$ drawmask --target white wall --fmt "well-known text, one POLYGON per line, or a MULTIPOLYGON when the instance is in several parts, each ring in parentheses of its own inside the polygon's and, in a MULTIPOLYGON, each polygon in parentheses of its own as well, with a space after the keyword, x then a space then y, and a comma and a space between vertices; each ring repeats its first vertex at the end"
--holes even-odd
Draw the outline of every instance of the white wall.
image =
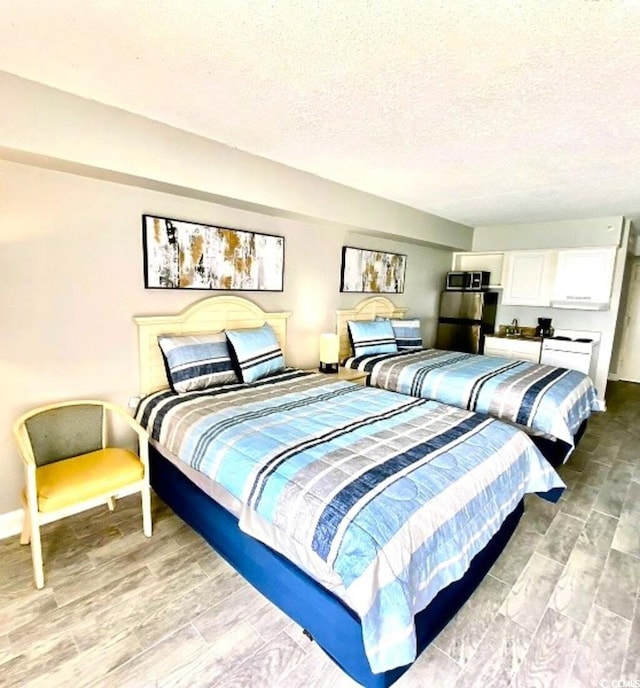
POLYGON ((22 478, 19 458, 11 437, 13 419, 29 408, 56 400, 84 397, 106 398, 124 405, 138 390, 136 335, 133 315, 174 313, 196 300, 220 292, 147 290, 143 288, 141 214, 148 213, 285 235, 285 287, 283 293, 247 292, 242 294, 266 309, 290 311, 287 358, 291 365, 312 366, 317 364, 319 332, 335 330, 335 309, 354 306, 364 295, 339 293, 341 247, 345 244, 407 253, 406 293, 393 298, 395 303, 409 307, 409 315, 422 317, 427 343, 434 341, 438 293, 451 260, 451 252, 406 242, 373 237, 349 228, 286 219, 170 194, 0 160, 0 198, 3 226, 0 236, 0 316, 3 334, 0 340, 0 372, 4 391, 0 398, 0 444, 3 449, 3 479, 0 483, 0 515, 18 508, 22 478))
POLYGON ((160 190, 281 217, 361 229, 370 234, 376 232, 401 240, 408 239, 437 247, 470 249, 473 233, 471 228, 409 207, 358 191, 139 116, 8 74, 0 71, 0 89, 3 127, 0 133, 0 158, 66 171, 76 171, 84 175, 160 190))
POLYGON ((498 305, 497 322, 505 325, 517 318, 521 326, 536 326, 538 317, 552 317, 554 328, 584 330, 602 332, 598 356, 598 363, 594 382, 601 399, 605 398, 607 381, 610 369, 623 282, 623 277, 631 224, 622 217, 605 217, 570 221, 477 227, 474 231, 473 251, 513 250, 551 248, 566 248, 586 246, 618 246, 613 282, 610 310, 596 312, 588 311, 519 306, 498 305))

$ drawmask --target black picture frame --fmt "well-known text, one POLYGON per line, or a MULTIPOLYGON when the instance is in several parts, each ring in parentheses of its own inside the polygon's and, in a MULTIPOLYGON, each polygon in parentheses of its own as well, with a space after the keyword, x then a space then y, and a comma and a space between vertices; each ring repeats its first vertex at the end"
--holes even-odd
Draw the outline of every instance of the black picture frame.
POLYGON ((285 240, 283 236, 267 234, 250 230, 232 228, 147 214, 142 214, 144 270, 144 285, 146 289, 183 289, 237 291, 284 291, 284 270, 285 240))
POLYGON ((386 293, 397 294, 404 293, 407 255, 348 246, 343 246, 340 282, 340 291, 354 293, 386 293))

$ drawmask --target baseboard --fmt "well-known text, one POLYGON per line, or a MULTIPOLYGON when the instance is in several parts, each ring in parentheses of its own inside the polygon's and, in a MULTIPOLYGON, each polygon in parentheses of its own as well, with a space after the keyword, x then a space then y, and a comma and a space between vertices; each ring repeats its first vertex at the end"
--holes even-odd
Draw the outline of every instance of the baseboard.
POLYGON ((607 379, 611 381, 619 381, 619 376, 617 373, 609 372, 607 379))
POLYGON ((14 511, 8 512, 0 515, 0 540, 3 539, 20 534, 22 530, 23 520, 23 509, 19 509, 14 511))

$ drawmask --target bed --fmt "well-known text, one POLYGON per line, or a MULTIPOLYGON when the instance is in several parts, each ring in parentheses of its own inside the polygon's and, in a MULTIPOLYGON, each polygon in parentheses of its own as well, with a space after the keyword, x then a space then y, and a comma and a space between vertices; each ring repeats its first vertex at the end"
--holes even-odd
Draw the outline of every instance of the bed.
POLYGON ((372 297, 362 301, 352 309, 337 310, 337 327, 340 340, 340 358, 345 367, 368 372, 367 382, 372 386, 414 396, 435 400, 489 415, 520 426, 531 435, 534 442, 555 467, 567 460, 584 432, 591 412, 598 409, 595 387, 589 377, 577 371, 523 361, 423 348, 419 336, 411 338, 400 326, 401 321, 411 322, 405 317, 408 309, 397 307, 385 297, 372 297), (354 357, 350 328, 359 328, 357 337, 364 337, 367 330, 378 326, 392 327, 386 320, 390 320, 401 338, 392 344, 381 339, 369 346, 361 347, 354 357))
POLYGON ((137 317, 143 398, 135 415, 151 432, 151 484, 160 497, 197 531, 250 582, 307 631, 339 666, 358 682, 372 688, 389 686, 405 671, 466 600, 494 562, 518 523, 525 493, 536 492, 555 502, 565 485, 523 432, 498 421, 461 409, 342 381, 317 373, 284 368, 248 383, 236 382, 178 393, 168 388, 164 364, 158 345, 158 336, 260 328, 269 323, 283 351, 286 345, 286 313, 266 313, 244 298, 226 296, 206 298, 177 316, 137 317))

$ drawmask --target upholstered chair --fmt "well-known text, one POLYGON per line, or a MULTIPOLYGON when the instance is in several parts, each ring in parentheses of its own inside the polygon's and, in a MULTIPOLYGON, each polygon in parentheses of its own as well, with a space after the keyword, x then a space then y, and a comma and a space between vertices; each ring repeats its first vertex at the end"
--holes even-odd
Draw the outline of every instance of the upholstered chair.
POLYGON ((145 536, 151 536, 152 525, 149 480, 147 432, 136 422, 126 410, 110 402, 95 400, 81 400, 57 403, 31 410, 20 417, 14 424, 14 434, 23 460, 25 472, 25 488, 22 496, 24 509, 24 522, 20 544, 31 544, 35 584, 38 589, 44 587, 44 577, 40 528, 44 524, 105 504, 113 511, 116 498, 137 492, 141 493, 143 529, 145 536), (110 446, 108 440, 118 424, 131 429, 137 436, 138 453, 124 448, 110 446))

